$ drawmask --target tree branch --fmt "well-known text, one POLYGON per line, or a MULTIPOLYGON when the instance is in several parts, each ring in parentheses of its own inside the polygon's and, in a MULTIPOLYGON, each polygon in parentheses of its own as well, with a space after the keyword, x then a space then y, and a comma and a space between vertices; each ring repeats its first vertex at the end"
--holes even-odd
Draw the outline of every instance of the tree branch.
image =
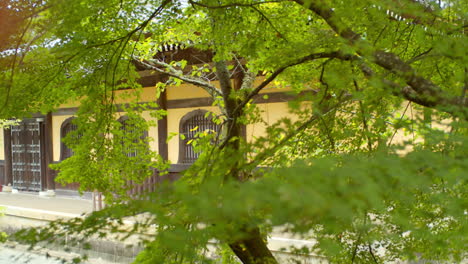
POLYGON ((244 74, 243 81, 242 79, 242 84, 240 89, 242 90, 246 90, 252 88, 254 81, 256 80, 257 74, 249 70, 247 70, 244 74))
POLYGON ((294 66, 307 62, 318 59, 327 58, 338 58, 344 60, 350 60, 358 58, 352 55, 343 54, 342 52, 338 51, 333 51, 331 52, 326 52, 314 53, 303 57, 291 63, 281 67, 276 70, 265 80, 246 96, 246 98, 240 103, 235 111, 239 111, 255 96, 264 88, 274 80, 275 80, 277 76, 287 69, 294 66))
POLYGON ((283 37, 286 40, 283 35, 274 25, 268 17, 260 10, 256 7, 262 4, 273 3, 284 2, 285 0, 272 1, 268 1, 252 3, 247 4, 243 3, 232 3, 223 5, 215 6, 208 5, 190 0, 189 1, 189 3, 193 6, 199 6, 210 9, 221 9, 233 7, 247 7, 252 9, 259 14, 262 18, 266 20, 267 22, 279 36, 283 37))
POLYGON ((411 60, 406 61, 407 64, 411 64, 424 58, 428 56, 428 55, 433 49, 432 47, 427 50, 417 55, 410 59, 411 60))
POLYGON ((235 109, 235 103, 232 98, 230 98, 231 93, 233 89, 231 83, 230 74, 225 61, 216 61, 215 63, 216 71, 216 75, 219 81, 222 95, 225 105, 226 111, 228 115, 228 118, 233 118, 232 114, 234 109, 235 109))
POLYGON ((447 97, 442 89, 431 81, 417 74, 415 70, 407 63, 402 60, 393 53, 375 49, 372 45, 365 40, 357 33, 352 30, 340 17, 336 16, 333 10, 325 5, 322 1, 313 1, 305 3, 303 0, 292 0, 307 8, 319 16, 340 36, 345 39, 356 48, 358 53, 362 56, 370 55, 372 62, 404 79, 411 89, 409 90, 405 87, 399 94, 414 102, 419 104, 424 103, 424 105, 432 108, 439 107, 444 107, 442 110, 453 114, 460 113, 468 117, 467 108, 468 104, 463 102, 457 97, 447 97))
POLYGON ((198 86, 202 88, 206 91, 214 98, 222 96, 221 92, 214 86, 203 80, 204 79, 184 75, 182 71, 176 69, 170 65, 166 63, 156 60, 142 61, 135 57, 134 56, 134 60, 140 64, 148 69, 157 71, 191 84, 198 86), (158 68, 162 67, 166 69, 158 68))
POLYGON ((86 46, 86 48, 94 48, 107 45, 110 44, 123 40, 130 37, 134 34, 140 30, 144 29, 149 23, 149 22, 157 16, 164 8, 167 4, 171 3, 171 0, 164 0, 158 8, 145 20, 138 26, 136 28, 129 32, 125 35, 102 43, 94 44, 86 46))
POLYGON ((283 137, 278 143, 272 146, 257 154, 253 160, 248 163, 246 167, 256 167, 268 158, 276 154, 276 152, 290 140, 295 136, 302 132, 308 128, 316 121, 330 114, 336 110, 345 103, 349 101, 353 97, 349 94, 343 94, 336 103, 331 106, 326 106, 321 109, 320 108, 320 112, 314 112, 310 117, 310 118, 305 121, 299 126, 293 130, 291 130, 292 132, 283 137))
POLYGON ((7 110, 7 107, 9 103, 11 92, 13 86, 15 73, 16 70, 19 51, 20 46, 27 32, 31 26, 32 24, 33 18, 30 18, 27 24, 24 29, 23 29, 14 49, 13 59, 12 60, 10 64, 11 73, 6 84, 6 93, 5 100, 1 109, 0 108, 0 113, 1 115, 6 108, 7 110))
POLYGON ((274 3, 285 2, 285 0, 276 0, 259 2, 247 4, 243 3, 232 3, 223 5, 213 6, 197 2, 193 1, 194 0, 189 0, 189 2, 190 4, 200 6, 205 8, 214 9, 220 9, 232 7, 253 7, 257 5, 265 4, 270 3, 274 3))

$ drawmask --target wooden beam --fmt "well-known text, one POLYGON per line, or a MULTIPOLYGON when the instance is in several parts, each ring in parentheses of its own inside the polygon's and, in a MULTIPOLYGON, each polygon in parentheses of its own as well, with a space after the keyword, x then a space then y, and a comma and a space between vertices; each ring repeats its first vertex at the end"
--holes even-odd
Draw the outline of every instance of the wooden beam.
MULTIPOLYGON (((168 120, 166 115, 162 119, 158 120, 158 151, 162 158, 166 160, 168 159, 168 145, 166 141, 167 141, 168 131, 168 120)), ((165 89, 160 95, 158 99, 158 103, 160 108, 164 110, 167 110, 167 93, 165 89)))
POLYGON ((12 167, 11 138, 11 130, 9 129, 4 129, 4 147, 5 157, 4 172, 5 182, 4 180, 4 185, 9 186, 7 185, 12 185, 13 180, 12 173, 12 167))
MULTIPOLYGON (((254 97, 253 102, 259 104, 267 103, 288 102, 298 98, 309 94, 312 95, 318 92, 313 90, 308 90, 302 92, 297 95, 287 92, 281 92, 263 93, 258 95, 254 97)), ((186 108, 203 107, 212 106, 214 100, 210 97, 206 97, 192 98, 183 99, 167 100, 167 94, 166 97, 166 109, 175 109, 186 108)), ((73 107, 69 108, 60 108, 55 112, 51 114, 55 116, 72 115, 76 114, 78 107, 73 107)), ((120 103, 117 107, 117 112, 123 112, 123 105, 120 103)), ((148 108, 151 109, 156 109, 154 108, 148 108)))
POLYGON ((44 138, 43 136, 44 141, 41 143, 44 145, 45 157, 45 161, 46 171, 45 169, 46 177, 46 184, 47 190, 54 190, 55 188, 55 181, 54 183, 55 173, 49 167, 49 165, 53 163, 53 150, 52 146, 53 146, 52 123, 52 114, 48 113, 45 118, 44 127, 44 138))
POLYGON ((41 171, 40 169, 41 174, 40 179, 41 177, 41 182, 40 191, 46 191, 47 189, 47 169, 48 165, 46 157, 47 156, 46 151, 46 138, 45 125, 46 121, 44 117, 43 120, 39 121, 40 120, 37 121, 39 126, 39 134, 40 154, 40 159, 41 171))

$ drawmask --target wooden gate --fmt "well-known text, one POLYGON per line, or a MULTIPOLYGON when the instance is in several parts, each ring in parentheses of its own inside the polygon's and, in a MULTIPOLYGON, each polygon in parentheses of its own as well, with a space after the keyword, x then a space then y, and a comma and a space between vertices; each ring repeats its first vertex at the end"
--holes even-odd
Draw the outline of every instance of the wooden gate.
POLYGON ((41 159, 41 123, 34 119, 22 121, 19 125, 11 127, 11 157, 12 161, 11 165, 12 175, 12 182, 13 188, 24 191, 41 191, 41 185, 42 172, 41 159))

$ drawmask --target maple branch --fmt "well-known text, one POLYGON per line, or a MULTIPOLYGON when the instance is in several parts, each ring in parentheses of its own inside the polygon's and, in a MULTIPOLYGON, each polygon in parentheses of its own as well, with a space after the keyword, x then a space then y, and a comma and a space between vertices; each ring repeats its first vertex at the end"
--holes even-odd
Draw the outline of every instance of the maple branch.
POLYGON ((356 48, 358 53, 362 56, 369 54, 372 62, 402 78, 410 88, 406 87, 401 90, 400 94, 404 94, 407 99, 419 104, 424 103, 424 105, 432 108, 443 107, 445 111, 453 114, 461 112, 468 117, 467 109, 468 105, 457 97, 447 97, 442 89, 431 81, 417 74, 415 70, 407 63, 393 53, 375 49, 370 43, 362 38, 359 34, 355 32, 338 16, 334 12, 332 8, 328 7, 321 1, 310 1, 306 2, 302 0, 292 0, 307 8, 319 16, 340 36, 356 48))
POLYGON ((219 81, 220 89, 221 87, 221 92, 225 105, 226 112, 228 116, 226 117, 230 118, 234 118, 235 117, 231 114, 235 113, 232 111, 236 108, 235 101, 232 97, 231 94, 233 90, 233 88, 231 84, 230 74, 225 61, 216 61, 215 63, 216 71, 216 75, 219 81))
POLYGON ((271 3, 275 3, 284 2, 287 0, 276 0, 259 2, 246 4, 247 3, 233 3, 221 5, 209 5, 193 1, 194 0, 189 0, 189 3, 193 6, 198 6, 210 9, 221 9, 233 7, 247 7, 252 9, 259 14, 262 18, 263 19, 267 21, 267 22, 273 29, 278 35, 285 39, 283 34, 278 30, 267 16, 260 10, 259 10, 257 6, 264 4, 271 3))
POLYGON ((164 0, 158 8, 156 8, 150 16, 139 25, 135 28, 123 36, 102 43, 92 44, 85 47, 86 49, 90 48, 94 48, 107 45, 112 44, 116 42, 124 40, 130 37, 134 34, 140 30, 142 30, 163 10, 167 4, 171 3, 171 0, 164 0))
POLYGON ((326 106, 319 110, 321 111, 316 111, 306 120, 299 126, 294 129, 289 133, 284 136, 278 143, 272 146, 267 148, 263 151, 257 154, 253 160, 247 163, 246 167, 250 167, 252 168, 256 167, 263 162, 269 157, 274 156, 275 153, 290 140, 295 136, 299 134, 310 127, 314 122, 332 113, 336 110, 341 106, 351 100, 352 96, 348 94, 344 94, 336 103, 331 106, 326 106))
POLYGON ((235 111, 235 112, 239 111, 255 96, 264 88, 274 80, 280 74, 285 70, 291 67, 305 63, 313 60, 327 58, 338 58, 342 60, 350 60, 358 58, 355 56, 344 54, 339 51, 333 51, 331 52, 327 52, 313 53, 281 67, 276 70, 265 80, 246 96, 244 100, 239 104, 235 111))
POLYGON ((258 5, 264 4, 271 3, 285 2, 287 0, 279 0, 265 1, 253 3, 246 4, 244 3, 232 3, 223 5, 219 5, 213 6, 205 4, 191 0, 187 1, 192 5, 195 5, 200 6, 205 8, 214 9, 220 9, 232 7, 252 7, 258 5))
POLYGON ((217 97, 222 97, 221 92, 214 86, 202 79, 197 77, 184 75, 183 72, 164 62, 154 59, 146 61, 142 61, 135 57, 134 56, 134 60, 140 64, 148 69, 157 71, 158 72, 163 73, 175 78, 179 79, 183 81, 197 86, 202 88, 210 94, 214 99, 217 97), (159 68, 163 67, 164 69, 159 68))

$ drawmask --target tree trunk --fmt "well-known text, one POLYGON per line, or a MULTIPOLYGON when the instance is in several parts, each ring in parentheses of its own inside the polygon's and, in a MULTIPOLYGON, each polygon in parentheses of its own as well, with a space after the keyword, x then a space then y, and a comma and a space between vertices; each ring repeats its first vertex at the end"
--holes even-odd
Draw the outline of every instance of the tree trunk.
POLYGON ((248 232, 247 231, 248 237, 242 240, 229 244, 229 245, 232 250, 241 261, 245 264, 278 264, 276 259, 268 248, 265 241, 256 227, 255 229, 248 232))
MULTIPOLYGON (((239 150, 242 136, 242 125, 238 121, 238 117, 242 115, 242 110, 235 111, 239 105, 239 100, 232 97, 231 94, 234 89, 231 83, 230 74, 224 61, 219 62, 215 62, 217 70, 216 74, 219 80, 227 117, 225 139, 226 145, 223 147, 233 150, 239 150)), ((246 237, 238 241, 233 242, 229 244, 231 249, 244 264, 278 264, 278 263, 271 252, 268 248, 266 242, 261 235, 258 228, 251 229, 239 230, 245 233, 246 237)), ((229 180, 242 180, 240 164, 238 161, 231 169, 229 175, 224 179, 229 180)), ((238 80, 237 85, 243 83, 238 80)))

